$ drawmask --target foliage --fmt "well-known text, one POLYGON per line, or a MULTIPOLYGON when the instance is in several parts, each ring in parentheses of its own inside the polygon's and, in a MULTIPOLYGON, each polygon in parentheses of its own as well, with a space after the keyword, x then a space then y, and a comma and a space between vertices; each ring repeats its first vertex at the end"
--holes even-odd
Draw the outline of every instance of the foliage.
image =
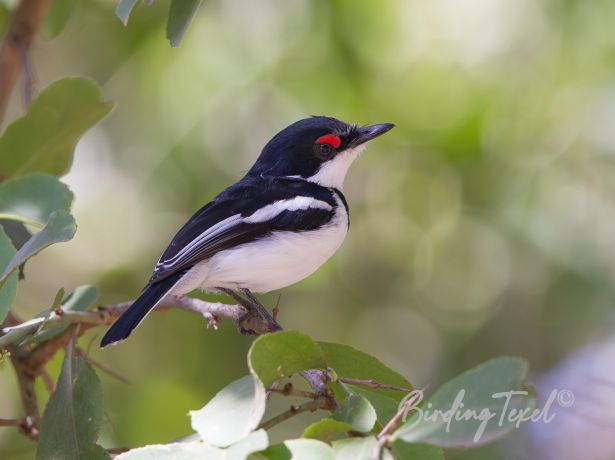
POLYGON ((33 101, 26 115, 9 125, 0 138, 0 170, 6 179, 34 172, 44 172, 57 175, 66 173, 71 163, 73 151, 78 140, 87 130, 109 113, 113 106, 100 100, 100 92, 98 87, 93 81, 83 78, 64 78, 52 84, 33 101))
MULTIPOLYGON (((143 139, 143 164, 132 167, 158 185, 160 169, 171 177, 173 192, 151 188, 188 208, 196 199, 190 183, 203 181, 195 171, 203 160, 212 172, 207 188, 225 180, 218 143, 227 141, 238 151, 243 151, 238 131, 229 135, 217 129, 218 117, 205 129, 177 127, 203 104, 202 94, 213 95, 210 110, 231 126, 227 109, 260 112, 266 104, 290 106, 329 103, 374 107, 375 112, 405 116, 407 133, 424 144, 424 153, 439 152, 431 157, 418 155, 412 169, 396 166, 407 160, 400 155, 380 159, 374 167, 392 172, 355 191, 383 214, 368 220, 355 248, 367 261, 360 266, 347 254, 332 279, 342 279, 352 301, 390 309, 403 302, 420 304, 415 310, 433 307, 436 319, 452 330, 456 348, 459 333, 476 332, 496 311, 509 283, 522 298, 535 298, 540 285, 545 298, 557 291, 552 304, 566 298, 570 283, 584 292, 594 292, 591 275, 607 264, 599 255, 587 263, 585 244, 568 248, 564 228, 556 243, 545 243, 539 256, 527 249, 544 238, 544 217, 525 195, 508 207, 499 204, 523 187, 543 201, 555 200, 544 185, 522 171, 536 166, 510 155, 512 150, 531 151, 535 138, 553 139, 555 130, 546 121, 563 115, 547 113, 531 127, 527 118, 539 118, 544 102, 528 110, 501 81, 480 87, 464 61, 449 69, 434 61, 408 76, 405 67, 392 77, 396 67, 382 51, 356 35, 353 21, 372 24, 365 36, 383 36, 380 23, 358 17, 370 9, 331 4, 325 11, 332 24, 309 49, 302 45, 282 53, 270 68, 249 53, 260 46, 257 39, 238 54, 256 80, 282 88, 270 99, 266 92, 253 99, 243 94, 244 86, 229 86, 217 96, 217 85, 235 71, 233 61, 208 42, 203 44, 205 60, 214 57, 222 64, 201 81, 196 94, 188 94, 167 60, 158 57, 142 67, 143 77, 120 102, 128 112, 147 98, 152 117, 167 121, 149 137, 138 128, 148 124, 136 119, 126 131, 143 139), (157 141, 175 129, 182 140, 165 158, 156 157, 157 141), (168 73, 158 101, 147 83, 163 66, 168 73), (314 72, 304 79, 294 78, 295 72, 311 72, 301 59, 317 59, 328 72, 314 72), (295 99, 288 96, 305 80, 318 89, 295 99), (444 87, 451 103, 433 104, 427 95, 441 92, 444 87), (376 233, 385 231, 382 254, 376 254, 371 243, 376 233), (381 68, 392 72, 376 84, 364 77, 381 68), (408 257, 395 241, 402 239, 418 248, 408 257), (533 219, 526 229, 516 223, 525 212, 533 219), (411 216, 396 216, 398 208, 416 208, 411 216), (394 301, 384 302, 389 292, 403 292, 394 301), (448 85, 447 75, 453 71, 460 77, 448 85), (525 181, 517 183, 501 171, 505 170, 525 181), (486 102, 497 94, 503 94, 496 105, 486 102), (369 283, 381 279, 380 292, 369 283), (383 227, 382 216, 394 224, 383 227), (518 265, 516 278, 508 275, 518 265), (511 242, 502 238, 509 231, 511 242), (383 273, 372 273, 377 265, 383 273), (377 63, 364 69, 365 62, 377 63)), ((189 412, 193 433, 185 440, 153 445, 150 441, 115 457, 122 460, 182 458, 244 459, 251 455, 266 459, 370 459, 380 450, 383 458, 442 460, 445 448, 474 448, 502 437, 515 428, 517 420, 499 417, 511 410, 530 414, 537 401, 525 383, 527 364, 522 358, 494 358, 451 379, 415 405, 404 406, 415 388, 405 375, 407 369, 396 371, 372 355, 343 344, 318 341, 292 330, 256 338, 247 352, 248 374, 222 387, 202 408, 189 412), (421 413, 452 408, 461 393, 466 411, 490 410, 488 422, 470 419, 458 423, 421 418, 421 413), (284 406, 303 423, 296 434, 271 435, 273 412, 284 406), (316 394, 301 381, 300 372, 318 369, 330 377, 325 394, 316 394), (311 419, 303 419, 297 408, 318 411, 311 419), (510 400, 493 397, 494 393, 521 392, 510 400)), ((19 268, 50 246, 73 239, 77 228, 72 212, 73 194, 60 178, 70 169, 78 140, 109 113, 114 104, 104 101, 97 83, 85 78, 62 78, 43 89, 24 115, 11 123, 0 136, 0 217, 5 229, 0 231, 0 323, 15 309, 19 268), (26 240, 18 244, 15 229, 6 222, 18 223, 26 240)), ((43 413, 37 459, 108 458, 113 436, 100 436, 103 409, 101 384, 93 366, 82 355, 76 356, 77 340, 69 340, 57 382, 43 413)), ((61 288, 37 319, 92 309, 100 290, 89 285, 76 288, 66 297, 61 288)), ((171 0, 166 18, 166 34, 173 47, 178 47, 202 2, 171 0)), ((126 30, 126 53, 138 42, 150 47, 148 23, 137 15, 138 0, 120 0, 115 13, 126 26, 130 15, 136 31, 126 30)), ((69 322, 49 327, 45 324, 15 344, 26 350, 39 350, 76 332, 69 322)), ((55 1, 42 30, 47 38, 59 35, 68 22, 76 1, 55 1)), ((131 270, 120 265, 100 276, 104 295, 132 276, 131 270)), ((120 220, 129 240, 131 215, 107 208, 88 211, 120 220)), ((546 90, 558 85, 556 76, 551 74, 543 86, 530 88, 559 104, 565 103, 546 90)), ((483 351, 459 359, 451 369, 470 365, 500 350, 483 351)), ((137 371, 146 359, 163 369, 167 362, 143 346, 142 361, 134 361, 137 371)), ((217 374, 206 358, 193 353, 189 365, 217 374)), ((47 277, 56 285, 70 285, 56 270, 47 277)), ((382 327, 406 334, 405 326, 383 322, 382 327)), ((550 181, 568 180, 567 172, 553 172, 550 181)), ((109 391, 106 398, 119 406, 124 402, 109 391)), ((214 20, 209 20, 207 34, 216 32, 214 20)), ((203 404, 208 399, 205 390, 196 396, 203 404)), ((314 21, 316 32, 324 30, 323 21, 314 21)), ((131 162, 117 154, 116 161, 124 166, 131 162)), ((347 321, 333 315, 335 328, 347 321)), ((136 384, 131 389, 136 398, 143 396, 136 384)), ((246 138, 253 154, 253 132, 246 138)), ((368 335, 376 320, 361 329, 368 335)), ((531 72, 519 78, 535 82, 531 72)), ((108 255, 91 248, 96 258, 108 255)), ((606 135, 592 132, 594 142, 606 135)), ((179 50, 173 59, 187 59, 179 50)), ((143 406, 157 406, 151 397, 143 406)), ((566 91, 577 88, 565 80, 566 91)), ((231 35, 226 46, 236 46, 231 35)), ((581 180, 570 187, 584 188, 581 180)))
POLYGON ((41 425, 41 433, 37 453, 37 459, 78 460, 99 460, 111 458, 103 448, 95 444, 99 432, 103 414, 101 385, 97 375, 92 367, 82 359, 73 357, 73 347, 70 343, 67 347, 63 365, 56 387, 48 402, 41 425))

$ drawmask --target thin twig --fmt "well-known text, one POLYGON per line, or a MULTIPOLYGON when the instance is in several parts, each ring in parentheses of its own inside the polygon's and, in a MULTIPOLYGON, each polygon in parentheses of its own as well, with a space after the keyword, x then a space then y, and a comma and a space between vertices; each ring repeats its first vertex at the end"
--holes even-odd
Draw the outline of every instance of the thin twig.
POLYGON ((331 401, 329 397, 325 396, 319 396, 317 398, 297 406, 298 405, 293 405, 286 411, 261 424, 259 428, 267 430, 280 423, 301 413, 308 412, 313 412, 320 409, 323 410, 335 410, 331 405, 331 401))
POLYGON ((273 387, 268 389, 267 391, 281 394, 285 396, 289 396, 305 398, 310 399, 315 399, 319 397, 316 393, 296 389, 289 381, 284 387, 280 388, 275 388, 273 387))
POLYGON ((36 92, 36 79, 34 73, 34 67, 31 60, 30 51, 24 44, 20 44, 20 49, 22 60, 23 75, 22 90, 22 97, 25 109, 27 110, 36 92))
POLYGON ((410 393, 405 401, 400 406, 397 412, 383 428, 377 436, 378 444, 375 446, 372 458, 375 460, 380 460, 383 449, 388 445, 390 436, 398 426, 408 412, 421 402, 422 399, 427 386, 419 390, 414 390, 410 393))
POLYGON ((280 293, 278 296, 276 303, 273 309, 272 308, 272 313, 273 319, 277 321, 280 309, 279 308, 280 303, 282 294, 280 293))
POLYGON ((97 368, 118 380, 126 384, 132 384, 128 379, 112 369, 88 356, 86 352, 80 347, 75 347, 75 354, 80 357, 93 366, 97 368))
POLYGON ((55 383, 52 378, 51 376, 45 368, 44 367, 41 371, 40 375, 44 383, 47 390, 51 395, 55 389, 55 383))
MULTIPOLYGON (((119 304, 102 307, 97 310, 87 311, 63 311, 59 314, 53 311, 48 317, 36 318, 11 327, 6 327, 0 331, 4 333, 0 338, 0 349, 5 348, 10 344, 14 343, 36 332, 43 323, 43 330, 51 327, 66 324, 107 325, 111 325, 133 302, 125 302, 119 304)), ((160 303, 156 310, 161 311, 172 309, 181 309, 201 314, 209 322, 211 316, 227 318, 235 321, 245 314, 246 310, 242 306, 207 302, 202 300, 181 296, 169 296, 160 303)))
POLYGON ((0 48, 0 121, 1 121, 7 106, 14 85, 17 80, 24 65, 24 57, 28 52, 44 18, 53 0, 22 0, 17 6, 8 26, 7 32, 0 48))
POLYGON ((4 419, 0 418, 0 427, 7 427, 14 426, 18 427, 19 426, 23 423, 23 419, 4 419))
POLYGON ((341 378, 337 378, 338 382, 366 387, 376 389, 384 389, 403 392, 406 393, 411 393, 412 389, 385 384, 378 382, 372 379, 368 380, 355 379, 349 378, 341 378))

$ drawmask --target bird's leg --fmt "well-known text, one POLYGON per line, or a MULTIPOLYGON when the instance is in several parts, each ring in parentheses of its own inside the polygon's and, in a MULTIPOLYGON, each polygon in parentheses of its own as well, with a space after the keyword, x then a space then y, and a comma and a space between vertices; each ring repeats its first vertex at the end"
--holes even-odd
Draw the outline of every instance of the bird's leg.
POLYGON ((225 294, 246 308, 248 312, 236 321, 237 326, 243 334, 251 335, 255 335, 282 330, 281 325, 274 320, 265 308, 251 292, 247 290, 241 290, 248 296, 248 300, 229 288, 216 288, 221 292, 225 294))
POLYGON ((278 330, 282 330, 282 326, 272 317, 268 311, 262 304, 259 300, 250 290, 245 288, 240 288, 241 292, 251 301, 254 307, 262 318, 266 320, 268 324, 272 327, 274 331, 278 330))

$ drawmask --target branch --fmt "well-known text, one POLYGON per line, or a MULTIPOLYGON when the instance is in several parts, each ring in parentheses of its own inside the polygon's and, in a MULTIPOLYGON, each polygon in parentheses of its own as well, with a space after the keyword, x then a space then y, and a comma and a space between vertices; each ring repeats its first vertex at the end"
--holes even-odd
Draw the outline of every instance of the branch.
MULTIPOLYGON (((12 327, 6 327, 1 331, 4 335, 0 336, 0 350, 28 336, 35 333, 40 329, 46 329, 53 326, 69 324, 82 324, 88 326, 111 325, 133 302, 125 302, 115 305, 102 306, 98 310, 86 311, 66 311, 58 310, 45 317, 35 318, 12 327)), ((181 296, 169 296, 158 305, 155 311, 163 311, 173 309, 180 309, 197 313, 203 316, 211 326, 216 327, 218 318, 226 318, 236 321, 247 312, 243 306, 218 303, 212 303, 197 299, 181 296)), ((44 343, 56 342, 56 338, 44 343)), ((59 344, 56 350, 64 345, 59 344)))
POLYGON ((259 428, 267 430, 284 421, 301 413, 308 412, 313 412, 319 409, 326 410, 335 410, 335 408, 331 406, 331 399, 327 396, 320 396, 299 406, 293 405, 286 411, 261 424, 259 428))
POLYGON ((410 393, 405 401, 400 406, 397 412, 383 428, 377 436, 378 443, 375 447, 373 455, 373 459, 380 459, 382 451, 387 445, 389 442, 390 436, 402 421, 405 415, 413 408, 420 403, 422 399, 427 386, 419 390, 414 390, 410 393))
POLYGON ((23 423, 23 420, 19 419, 1 419, 0 417, 0 427, 19 426, 23 423))
POLYGON ((341 378, 337 378, 338 382, 360 386, 364 386, 368 388, 379 389, 385 389, 394 391, 398 391, 406 393, 412 392, 412 388, 407 388, 389 385, 378 382, 372 379, 368 380, 355 379, 349 378, 341 378))
POLYGON ((49 8, 52 0, 22 0, 17 7, 10 21, 7 32, 0 48, 0 121, 1 121, 7 106, 12 90, 21 70, 25 68, 28 54, 32 43, 49 8))
POLYGON ((295 389, 293 385, 289 381, 284 387, 280 388, 275 388, 273 387, 268 389, 267 391, 281 394, 285 396, 299 397, 309 399, 315 399, 319 396, 315 393, 301 390, 295 389))

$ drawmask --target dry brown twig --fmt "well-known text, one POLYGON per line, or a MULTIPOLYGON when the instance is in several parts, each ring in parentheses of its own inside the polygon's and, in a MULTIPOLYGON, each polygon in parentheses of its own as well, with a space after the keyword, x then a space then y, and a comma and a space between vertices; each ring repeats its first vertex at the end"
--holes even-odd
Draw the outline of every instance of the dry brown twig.
MULTIPOLYGON (((22 322, 11 311, 0 328, 0 351, 6 350, 16 374, 25 417, 14 422, 6 422, 0 426, 17 426, 23 434, 34 440, 38 439, 38 426, 40 415, 34 384, 37 377, 42 377, 46 384, 49 389, 53 384, 46 374, 45 366, 55 353, 66 346, 74 337, 78 337, 91 327, 112 324, 133 302, 126 302, 118 304, 100 307, 96 310, 69 312, 58 310, 45 317, 22 322), (68 328, 56 336, 39 344, 22 344, 23 340, 41 331, 61 325, 68 325, 68 328)), ((164 311, 172 309, 179 309, 194 312, 204 317, 209 325, 220 318, 227 318, 236 322, 247 312, 243 306, 206 302, 198 299, 170 296, 158 306, 157 311, 164 311)), ((87 357, 92 364, 119 379, 124 379, 107 367, 87 357)))
POLYGON ((420 403, 428 386, 426 386, 419 390, 412 390, 407 397, 399 407, 397 412, 383 428, 377 436, 378 443, 374 450, 372 458, 375 460, 380 460, 383 449, 389 444, 390 436, 403 420, 406 415, 415 407, 420 403))
POLYGON ((28 62, 30 49, 45 16, 53 0, 22 0, 17 6, 12 16, 5 36, 0 48, 0 122, 1 122, 14 86, 20 73, 24 72, 24 102, 28 102, 32 98, 33 86, 33 72, 28 62))
POLYGON ((312 400, 300 405, 291 405, 288 410, 262 423, 259 427, 261 429, 267 430, 284 421, 299 414, 306 412, 313 412, 317 410, 323 410, 334 411, 336 408, 335 401, 332 395, 326 394, 319 396, 312 400))
MULTIPOLYGON (((109 305, 90 311, 64 311, 52 312, 49 316, 37 318, 7 327, 0 330, 3 334, 0 338, 0 350, 29 336, 40 330, 44 330, 54 326, 69 324, 83 324, 85 329, 99 325, 111 325, 133 302, 125 302, 114 305, 109 305)), ((232 305, 220 303, 214 303, 183 296, 169 296, 160 303, 155 311, 167 311, 173 309, 179 309, 201 314, 210 325, 212 320, 216 321, 220 318, 226 318, 237 322, 246 312, 245 308, 239 305, 232 305)), ((55 338, 44 343, 55 342, 55 338)))

